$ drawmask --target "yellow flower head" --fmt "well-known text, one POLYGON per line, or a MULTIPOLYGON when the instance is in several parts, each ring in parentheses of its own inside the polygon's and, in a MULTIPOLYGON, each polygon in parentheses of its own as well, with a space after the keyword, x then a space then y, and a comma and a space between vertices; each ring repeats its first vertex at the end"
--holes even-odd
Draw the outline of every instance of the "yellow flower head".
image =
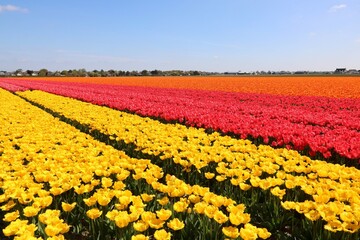
POLYGON ((271 235, 271 233, 265 228, 258 228, 257 231, 258 237, 263 238, 261 239, 266 239, 270 237, 271 235))
POLYGON ((131 240, 147 240, 150 238, 142 234, 138 234, 133 236, 132 235, 131 240))
POLYGON ((187 210, 188 204, 187 202, 183 201, 177 201, 179 202, 175 202, 173 206, 174 210, 174 211, 179 212, 185 212, 187 210))
POLYGON ((130 222, 130 218, 129 214, 125 211, 119 211, 117 215, 114 220, 115 220, 115 224, 120 228, 124 228, 124 227, 128 226, 129 222, 130 222))
POLYGON ((114 210, 109 211, 106 213, 106 217, 111 220, 113 221, 113 219, 114 221, 117 215, 118 215, 119 211, 114 209, 114 210))
POLYGON ((11 209, 15 206, 16 206, 16 203, 12 200, 9 201, 4 205, 0 207, 1 210, 5 211, 9 211, 11 209))
POLYGON ((111 178, 106 177, 102 177, 101 181, 102 185, 104 188, 108 188, 112 186, 113 182, 111 178))
POLYGON ((28 206, 23 209, 24 215, 24 216, 28 217, 31 217, 36 216, 41 209, 37 207, 29 206, 28 206))
POLYGON ((166 230, 162 229, 160 230, 156 230, 154 234, 155 239, 158 240, 170 240, 171 238, 171 233, 168 233, 166 230))
POLYGON ((39 221, 42 223, 47 225, 52 223, 53 222, 58 220, 60 215, 60 210, 55 210, 47 209, 46 211, 38 216, 39 221))
POLYGON ((248 223, 246 224, 245 224, 244 228, 241 228, 240 231, 240 236, 245 240, 253 240, 257 239, 258 235, 257 234, 257 228, 254 226, 248 223))
POLYGON ((239 186, 241 190, 246 191, 250 189, 251 187, 251 185, 244 183, 240 183, 239 186))
POLYGON ((282 189, 282 190, 277 186, 275 187, 270 190, 273 195, 278 197, 282 200, 284 195, 286 194, 286 190, 284 189, 282 189))
POLYGON ((52 187, 49 191, 52 195, 56 196, 61 194, 65 191, 60 187, 52 187))
POLYGON ((16 234, 19 230, 20 229, 22 229, 26 227, 28 222, 27 220, 23 220, 17 219, 14 221, 10 222, 10 224, 4 229, 3 230, 4 235, 7 236, 12 236, 16 234))
POLYGON ((91 206, 95 205, 97 201, 97 198, 94 196, 92 196, 86 199, 83 199, 84 203, 88 206, 90 207, 91 206))
POLYGON ((163 205, 162 206, 166 205, 169 201, 168 196, 167 198, 166 196, 162 198, 157 200, 159 204, 163 205))
POLYGON ((16 211, 5 214, 5 215, 3 219, 3 220, 7 222, 11 222, 15 220, 19 217, 19 212, 17 209, 16 211))
POLYGON ((93 209, 88 210, 86 213, 87 216, 92 219, 95 219, 101 216, 102 212, 101 210, 100 212, 100 210, 96 208, 91 208, 93 209))
POLYGON ((154 218, 150 220, 149 219, 148 223, 150 227, 154 229, 158 229, 162 228, 165 222, 166 221, 164 221, 160 219, 154 218))
POLYGON ((75 202, 71 204, 64 202, 62 202, 62 208, 65 212, 69 212, 73 210, 75 208, 76 204, 76 202, 75 202))
POLYGON ((158 211, 156 211, 156 213, 158 218, 164 221, 168 220, 172 214, 172 211, 170 210, 162 209, 158 211))
POLYGON ((97 197, 97 201, 99 204, 99 205, 103 206, 107 206, 110 202, 112 200, 112 196, 108 194, 98 194, 97 197))
POLYGON ((147 230, 149 226, 146 222, 142 220, 138 220, 138 221, 133 223, 133 227, 135 231, 136 230, 138 232, 142 232, 147 230))
POLYGON ((60 234, 61 230, 62 232, 62 227, 58 225, 47 225, 45 228, 45 232, 47 235, 48 236, 52 237, 57 235, 60 234))
POLYGON ((213 218, 214 218, 214 220, 220 224, 222 224, 228 221, 228 218, 222 211, 218 210, 219 211, 216 211, 213 218))
POLYGON ((238 228, 231 226, 227 227, 223 227, 222 230, 223 234, 228 237, 233 238, 237 238, 239 236, 239 232, 238 228))
POLYGON ((147 211, 143 211, 145 212, 141 213, 141 219, 147 223, 149 223, 150 220, 155 219, 156 219, 156 214, 152 212, 147 211))
POLYGON ((173 219, 167 223, 167 226, 173 230, 176 231, 183 229, 185 225, 184 226, 184 222, 179 220, 178 218, 175 218, 173 219))
POLYGON ((192 194, 188 197, 188 199, 190 202, 195 204, 196 203, 200 202, 200 200, 201 200, 199 196, 192 194))
POLYGON ((153 195, 151 195, 144 193, 145 194, 141 194, 141 197, 144 202, 148 202, 152 200, 153 199, 155 195, 151 194, 153 195))
POLYGON ((39 206, 41 208, 45 208, 52 204, 53 198, 50 196, 46 196, 44 197, 36 198, 33 205, 39 206))
POLYGON ((224 175, 217 175, 215 179, 219 182, 221 182, 225 180, 226 180, 227 177, 224 175))
POLYGON ((216 211, 218 211, 218 208, 212 205, 209 205, 205 207, 204 211, 205 215, 209 218, 213 218, 216 211))
POLYGON ((232 211, 234 212, 230 212, 229 217, 230 222, 234 225, 239 226, 237 225, 244 224, 250 222, 250 214, 244 213, 243 213, 240 211, 232 211))
POLYGON ((205 174, 205 178, 210 179, 214 178, 215 174, 210 172, 206 172, 205 174))
POLYGON ((199 202, 195 204, 194 207, 194 211, 199 214, 204 214, 205 209, 208 205, 207 203, 203 202, 199 202))

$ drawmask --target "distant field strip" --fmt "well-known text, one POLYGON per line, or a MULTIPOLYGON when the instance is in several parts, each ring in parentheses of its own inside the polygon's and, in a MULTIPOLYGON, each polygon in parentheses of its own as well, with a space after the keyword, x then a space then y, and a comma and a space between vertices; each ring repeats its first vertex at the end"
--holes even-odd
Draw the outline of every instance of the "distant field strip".
POLYGON ((61 114, 95 130, 102 132, 119 141, 135 144, 138 150, 148 154, 158 156, 165 161, 172 160, 175 165, 181 165, 184 170, 188 169, 193 172, 200 171, 205 178, 214 179, 218 182, 226 180, 243 191, 253 188, 259 188, 270 191, 276 198, 283 199, 287 192, 299 187, 298 191, 308 196, 304 202, 298 202, 294 198, 282 203, 284 208, 295 210, 312 220, 322 219, 327 222, 325 228, 334 231, 340 230, 354 232, 358 230, 359 226, 352 223, 360 221, 360 173, 358 169, 317 161, 301 155, 295 151, 284 149, 274 149, 268 146, 261 145, 257 147, 246 140, 238 140, 225 136, 221 136, 217 133, 206 134, 203 129, 190 128, 177 124, 164 124, 154 120, 87 103, 72 99, 39 91, 27 91, 17 93, 23 97, 61 114), (194 171, 190 167, 195 167, 194 171))
POLYGON ((169 76, 163 77, 90 77, 60 77, 31 78, 35 80, 58 81, 66 81, 71 82, 104 84, 130 86, 157 87, 166 88, 191 89, 236 92, 284 95, 305 96, 319 96, 339 98, 360 98, 360 76, 345 76, 340 76, 225 76, 203 76, 197 77, 193 76, 189 77, 184 76, 178 77, 173 77, 169 76))

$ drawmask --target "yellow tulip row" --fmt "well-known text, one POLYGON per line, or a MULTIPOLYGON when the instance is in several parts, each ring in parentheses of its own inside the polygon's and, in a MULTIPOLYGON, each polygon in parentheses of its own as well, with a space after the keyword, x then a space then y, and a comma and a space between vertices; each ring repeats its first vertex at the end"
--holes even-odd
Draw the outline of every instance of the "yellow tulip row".
POLYGON ((64 220, 67 213, 71 213, 85 209, 87 217, 93 221, 111 221, 119 228, 125 228, 131 224, 134 234, 133 239, 147 239, 144 232, 149 228, 156 229, 154 235, 155 239, 168 239, 173 231, 178 231, 184 228, 184 222, 175 216, 195 214, 205 216, 221 226, 223 234, 231 238, 240 236, 244 239, 267 238, 271 235, 266 229, 253 226, 250 222, 250 215, 245 212, 245 205, 237 203, 231 199, 214 194, 206 188, 195 185, 191 186, 171 175, 164 176, 162 169, 149 160, 129 158, 126 154, 98 141, 48 114, 7 91, 0 89, 0 101, 2 108, 0 115, 0 160, 2 164, 0 171, 0 209, 6 213, 3 220, 10 223, 2 232, 7 236, 15 236, 15 239, 43 239, 35 234, 43 231, 47 239, 64 239, 64 235, 70 231, 71 225, 64 220), (146 189, 137 194, 133 193, 136 188, 146 189), (148 208, 155 205, 154 209, 148 208))
POLYGON ((204 130, 183 126, 179 124, 163 124, 158 121, 83 102, 39 91, 28 91, 19 93, 23 97, 40 104, 82 124, 106 134, 112 138, 136 145, 138 150, 144 153, 154 155, 164 160, 169 159, 180 165, 186 170, 194 167, 209 179, 215 178, 219 182, 227 180, 244 191, 255 187, 265 190, 270 190, 272 194, 282 200, 290 189, 295 189, 310 197, 306 202, 298 202, 293 199, 288 199, 281 204, 286 209, 292 209, 304 215, 311 220, 324 219, 327 223, 324 228, 331 231, 341 231, 356 232, 360 227, 360 171, 356 168, 327 163, 323 161, 313 160, 294 151, 285 149, 275 149, 265 145, 255 146, 250 141, 235 139, 228 136, 222 136, 218 133, 207 134, 204 130), (216 167, 210 167, 213 163, 216 167))

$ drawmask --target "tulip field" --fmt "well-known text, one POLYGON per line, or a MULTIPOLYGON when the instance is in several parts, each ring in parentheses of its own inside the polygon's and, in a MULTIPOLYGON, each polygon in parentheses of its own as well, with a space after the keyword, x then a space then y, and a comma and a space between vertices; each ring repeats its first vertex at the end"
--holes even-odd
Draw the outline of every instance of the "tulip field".
POLYGON ((334 76, 280 77, 139 77, 99 78, 0 78, 0 228, 0 239, 79 239, 129 239, 134 240, 197 239, 201 240, 252 239, 334 239, 357 240, 360 236, 360 77, 334 76))

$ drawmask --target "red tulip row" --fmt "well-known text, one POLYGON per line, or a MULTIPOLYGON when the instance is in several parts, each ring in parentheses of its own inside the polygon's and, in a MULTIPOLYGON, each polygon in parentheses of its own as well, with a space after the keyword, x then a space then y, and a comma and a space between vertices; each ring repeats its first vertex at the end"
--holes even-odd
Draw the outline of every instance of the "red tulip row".
POLYGON ((283 146, 301 151, 306 150, 310 154, 321 153, 323 157, 329 158, 335 153, 346 158, 356 160, 360 159, 360 99, 340 99, 319 97, 291 96, 279 96, 263 94, 251 94, 210 91, 168 89, 141 87, 130 87, 107 85, 20 80, 22 81, 8 80, 6 82, 31 89, 36 89, 74 98, 100 105, 104 105, 121 110, 127 110, 145 116, 152 116, 161 118, 167 121, 179 121, 191 126, 203 127, 238 135, 242 138, 260 138, 265 143, 274 146, 283 146))
POLYGON ((24 91, 29 89, 27 87, 23 87, 12 83, 12 81, 8 81, 4 79, 0 79, 0 88, 2 88, 12 92, 20 91, 24 91))

